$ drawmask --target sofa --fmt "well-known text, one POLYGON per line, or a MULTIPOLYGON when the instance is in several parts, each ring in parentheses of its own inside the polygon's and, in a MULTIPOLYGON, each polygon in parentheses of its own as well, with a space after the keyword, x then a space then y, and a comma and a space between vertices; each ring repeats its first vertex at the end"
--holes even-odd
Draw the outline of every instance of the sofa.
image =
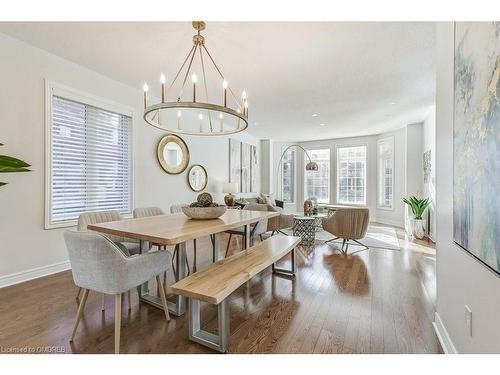
MULTIPOLYGON (((284 213, 284 202, 279 200, 274 199, 274 205, 269 204, 265 203, 258 203, 256 198, 246 198, 247 203, 258 204, 264 206, 266 206, 268 211, 280 212, 280 215, 272 218, 268 220, 267 231, 273 233, 278 232, 284 234, 282 230, 293 226, 293 214, 288 214, 284 213)), ((241 206, 242 208, 246 205, 241 203, 236 202, 235 205, 241 206)))

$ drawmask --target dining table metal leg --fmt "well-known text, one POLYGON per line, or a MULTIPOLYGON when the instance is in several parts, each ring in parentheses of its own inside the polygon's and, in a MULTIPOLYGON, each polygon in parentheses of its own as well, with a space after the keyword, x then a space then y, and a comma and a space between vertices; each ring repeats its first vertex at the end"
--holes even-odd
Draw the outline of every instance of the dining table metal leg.
MULTIPOLYGON (((139 298, 141 302, 144 302, 163 310, 163 304, 160 297, 150 294, 148 282, 147 282, 138 287, 139 298)), ((176 260, 176 267, 178 278, 182 279, 186 277, 186 243, 184 242, 178 244, 178 248, 176 260)), ((177 295, 174 302, 167 301, 167 305, 170 313, 174 314, 176 316, 180 316, 184 314, 186 309, 186 301, 185 297, 177 295)), ((145 241, 140 241, 140 245, 141 253, 146 253, 149 249, 149 242, 145 241)))
POLYGON ((251 243, 251 230, 250 225, 245 225, 244 228, 244 248, 245 250, 250 248, 252 244, 251 243))

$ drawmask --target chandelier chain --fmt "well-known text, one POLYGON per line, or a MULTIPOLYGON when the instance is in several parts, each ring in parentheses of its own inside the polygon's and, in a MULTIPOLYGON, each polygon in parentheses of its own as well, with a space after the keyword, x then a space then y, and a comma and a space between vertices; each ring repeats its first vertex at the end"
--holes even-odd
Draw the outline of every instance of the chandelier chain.
POLYGON ((175 76, 168 89, 170 90, 172 88, 176 81, 178 77, 182 71, 192 52, 195 47, 194 45, 190 50, 183 63, 182 64, 182 65, 175 76))
MULTIPOLYGON (((225 79, 224 76, 212 57, 205 45, 202 46, 206 52, 216 69, 223 80, 225 79)), ((228 87, 229 90, 237 104, 238 108, 241 110, 243 106, 242 105, 239 101, 239 100, 231 88, 232 87, 228 87)))
POLYGON ((192 48, 193 53, 192 53, 191 57, 186 73, 184 77, 183 83, 181 88, 180 93, 178 97, 178 101, 180 101, 182 96, 183 91, 185 86, 186 81, 191 69, 192 63, 194 59, 196 53, 196 49, 199 47, 196 45, 194 47, 194 51, 192 48))
MULTIPOLYGON (((208 95, 208 88, 207 84, 206 77, 204 62, 202 54, 202 50, 203 49, 199 48, 199 53, 202 70, 203 77, 205 89, 205 95, 207 104, 209 102, 208 95)), ((207 112, 209 120, 210 131, 212 132, 213 130, 211 115, 210 111, 208 109, 207 112)))

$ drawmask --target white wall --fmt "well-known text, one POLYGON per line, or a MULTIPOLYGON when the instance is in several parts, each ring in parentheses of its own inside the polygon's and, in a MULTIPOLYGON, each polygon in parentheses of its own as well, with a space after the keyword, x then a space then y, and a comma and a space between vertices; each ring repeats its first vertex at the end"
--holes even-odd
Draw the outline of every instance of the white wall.
POLYGON ((431 203, 429 206, 428 211, 430 223, 428 223, 428 236, 435 242, 436 224, 435 216, 436 204, 435 206, 436 198, 436 189, 435 185, 436 177, 436 146, 435 142, 436 126, 435 115, 436 117, 436 107, 432 106, 427 117, 426 118, 423 125, 423 151, 425 152, 429 150, 431 151, 431 171, 429 181, 428 183, 424 183, 422 192, 423 196, 431 199, 431 203))
POLYGON ((437 32, 437 82, 436 113, 436 161, 437 255, 437 310, 436 321, 439 334, 444 338, 450 351, 454 348, 461 353, 500 353, 500 320, 497 315, 500 310, 500 278, 453 243, 453 89, 453 62, 454 56, 453 23, 438 23, 437 32), (471 308, 473 333, 471 337, 467 332, 464 309, 465 304, 471 308))
MULTIPOLYGON (((406 127, 406 190, 405 197, 415 196, 422 197, 423 173, 423 123, 418 123, 414 124, 411 124, 406 127)), ((407 232, 410 233, 409 220, 413 216, 410 207, 406 206, 405 211, 406 216, 405 223, 405 227, 407 228, 407 232)))
MULTIPOLYGON (((32 172, 21 174, 1 174, 1 180, 10 183, 0 189, 0 286, 50 272, 67 268, 67 257, 62 235, 63 230, 44 230, 44 173, 45 166, 44 125, 44 79, 48 79, 84 92, 134 108, 133 133, 134 206, 156 205, 168 210, 170 204, 192 201, 197 196, 187 186, 186 171, 179 175, 166 175, 156 161, 156 144, 164 133, 145 124, 142 118, 142 91, 112 80, 73 63, 4 35, 0 33, 0 142, 5 144, 0 153, 18 157, 32 164, 32 172)), ((205 166, 209 175, 208 191, 214 191, 216 179, 228 181, 228 137, 189 137, 185 136, 191 154, 190 165, 198 163, 205 166)), ((258 139, 246 134, 233 137, 258 146, 258 139)), ((223 199, 220 192, 217 199, 223 199)))

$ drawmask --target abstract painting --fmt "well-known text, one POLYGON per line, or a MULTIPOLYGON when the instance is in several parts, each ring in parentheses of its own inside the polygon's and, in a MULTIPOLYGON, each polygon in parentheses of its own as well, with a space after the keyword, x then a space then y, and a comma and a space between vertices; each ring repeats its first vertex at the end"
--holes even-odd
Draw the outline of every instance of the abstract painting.
POLYGON ((456 22, 455 27, 454 105, 454 163, 453 168, 454 176, 454 242, 491 269, 500 275, 500 131, 500 22, 456 22))
POLYGON ((258 184, 258 177, 259 173, 258 166, 259 166, 258 162, 258 158, 257 147, 253 145, 251 147, 250 145, 251 159, 251 168, 250 173, 251 177, 250 186, 250 191, 253 192, 258 192, 259 189, 258 184))
POLYGON ((251 154, 250 149, 250 145, 246 143, 242 143, 241 148, 241 193, 247 193, 251 191, 250 187, 251 183, 250 184, 251 160, 250 161, 251 154))
POLYGON ((229 182, 235 183, 239 184, 238 185, 237 191, 241 191, 241 142, 233 139, 229 139, 229 182))

